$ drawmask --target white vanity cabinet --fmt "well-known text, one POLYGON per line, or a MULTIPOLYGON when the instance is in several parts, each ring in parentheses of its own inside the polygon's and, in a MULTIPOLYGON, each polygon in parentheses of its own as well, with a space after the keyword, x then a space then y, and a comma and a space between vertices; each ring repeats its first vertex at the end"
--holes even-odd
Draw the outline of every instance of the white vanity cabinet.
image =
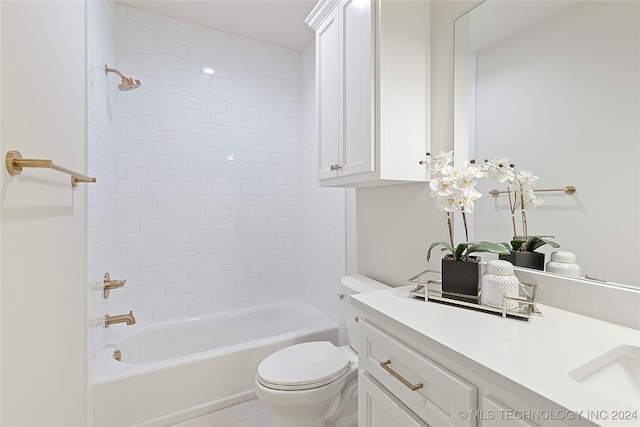
POLYGON ((364 427, 384 425, 491 427, 511 426, 530 427, 550 425, 593 425, 586 420, 571 419, 566 410, 535 397, 513 385, 497 381, 490 375, 484 376, 475 371, 456 363, 451 354, 427 348, 418 342, 408 343, 399 338, 399 332, 376 319, 367 319, 360 318, 359 387, 359 426, 364 427))
MULTIPOLYGON (((410 418, 417 416, 425 425, 450 426, 472 426, 476 425, 472 417, 460 417, 457 411, 462 410, 469 414, 477 410, 477 391, 476 387, 417 351, 398 340, 381 329, 363 319, 360 323, 361 344, 360 342, 359 365, 366 374, 377 381, 379 393, 386 393, 401 402, 406 408, 405 415, 410 418)), ((359 393, 359 414, 360 424, 365 426, 382 424, 376 421, 376 414, 370 405, 366 405, 370 387, 366 387, 359 393)))
POLYGON ((317 128, 319 145, 318 178, 322 186, 366 186, 418 181, 426 181, 426 170, 418 162, 424 158, 428 143, 429 66, 430 2, 417 1, 322 0, 318 3, 306 21, 316 32, 316 78, 317 128))
POLYGON ((589 330, 598 331, 603 348, 636 342, 637 331, 583 317, 546 306, 539 306, 545 316, 533 318, 526 322, 420 300, 409 296, 410 286, 351 296, 351 302, 358 310, 360 338, 359 347, 359 426, 396 425, 464 426, 490 427, 511 426, 529 427, 542 426, 638 425, 636 419, 615 424, 613 417, 625 408, 634 410, 591 391, 569 377, 567 367, 579 366, 586 352, 592 351, 587 358, 600 354, 601 350, 591 351, 593 344, 588 338, 589 330), (607 337, 606 330, 617 327, 617 337, 607 337), (610 417, 594 420, 593 413, 610 417), (569 337, 580 335, 580 341, 571 341, 569 337), (571 353, 576 346, 580 351, 571 353))

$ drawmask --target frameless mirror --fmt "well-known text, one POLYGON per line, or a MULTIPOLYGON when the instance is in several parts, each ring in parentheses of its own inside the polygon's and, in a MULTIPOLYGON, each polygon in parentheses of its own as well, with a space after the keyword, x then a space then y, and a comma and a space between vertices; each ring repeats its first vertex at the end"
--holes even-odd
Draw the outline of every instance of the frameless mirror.
MULTIPOLYGON (((632 286, 640 286, 638 246, 640 235, 640 154, 640 3, 635 1, 495 1, 487 0, 455 22, 455 110, 454 149, 456 160, 474 158, 480 161, 506 156, 519 169, 529 169, 537 176, 536 189, 560 190, 569 185, 577 187, 576 194, 568 195, 561 191, 540 191, 535 194, 545 203, 527 215, 529 235, 553 235, 563 250, 575 253, 583 275, 632 286)), ((484 196, 476 201, 472 240, 510 241, 512 233, 508 199, 503 195, 492 196, 487 193, 492 189, 505 190, 505 185, 483 178, 477 188, 484 196)), ((544 246, 538 250, 548 254, 556 249, 544 246)))

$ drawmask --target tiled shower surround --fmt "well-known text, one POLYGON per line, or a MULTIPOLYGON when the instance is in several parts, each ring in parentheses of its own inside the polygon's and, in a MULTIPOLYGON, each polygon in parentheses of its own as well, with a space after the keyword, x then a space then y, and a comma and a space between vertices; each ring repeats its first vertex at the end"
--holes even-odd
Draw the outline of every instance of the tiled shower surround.
MULTIPOLYGON (((118 94, 114 109, 116 165, 115 277, 128 280, 125 288, 111 293, 109 310, 115 315, 133 310, 139 324, 198 316, 217 311, 293 298, 305 298, 329 315, 335 312, 335 288, 344 272, 344 190, 317 188, 314 89, 314 51, 312 43, 303 53, 118 4, 117 11, 117 69, 143 82, 139 89, 118 94), (203 69, 210 68, 216 73, 207 76, 203 69)), ((120 83, 114 75, 109 85, 120 83)))

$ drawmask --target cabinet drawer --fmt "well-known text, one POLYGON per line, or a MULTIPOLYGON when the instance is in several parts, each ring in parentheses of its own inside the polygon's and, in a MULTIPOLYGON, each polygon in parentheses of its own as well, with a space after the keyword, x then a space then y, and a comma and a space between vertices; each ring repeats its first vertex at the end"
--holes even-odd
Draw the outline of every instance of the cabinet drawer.
POLYGON ((477 422, 467 415, 477 409, 477 388, 469 383, 365 320, 359 322, 361 337, 359 359, 360 368, 366 371, 423 420, 428 424, 442 426, 474 426, 477 422), (463 411, 466 416, 460 416, 459 411, 463 411))
POLYGON ((361 371, 359 374, 358 385, 358 420, 359 426, 366 427, 398 426, 409 427, 426 427, 427 425, 401 403, 367 374, 361 371))

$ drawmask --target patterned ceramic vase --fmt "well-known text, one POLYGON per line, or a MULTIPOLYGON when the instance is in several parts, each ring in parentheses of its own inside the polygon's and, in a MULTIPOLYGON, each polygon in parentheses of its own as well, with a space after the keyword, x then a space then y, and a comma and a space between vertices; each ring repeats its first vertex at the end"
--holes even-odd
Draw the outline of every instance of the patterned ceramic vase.
MULTIPOLYGON (((514 274, 514 267, 510 262, 502 260, 492 260, 487 262, 487 267, 486 272, 482 275, 481 286, 481 304, 496 307, 502 308, 503 304, 503 296, 514 297, 519 297, 519 281, 514 274)), ((512 309, 518 307, 518 302, 514 301, 507 301, 507 308, 512 309)))
POLYGON ((579 266, 576 262, 576 257, 573 253, 565 251, 556 251, 550 254, 550 261, 546 265, 546 271, 548 272, 566 276, 576 277, 580 277, 581 271, 579 266))

